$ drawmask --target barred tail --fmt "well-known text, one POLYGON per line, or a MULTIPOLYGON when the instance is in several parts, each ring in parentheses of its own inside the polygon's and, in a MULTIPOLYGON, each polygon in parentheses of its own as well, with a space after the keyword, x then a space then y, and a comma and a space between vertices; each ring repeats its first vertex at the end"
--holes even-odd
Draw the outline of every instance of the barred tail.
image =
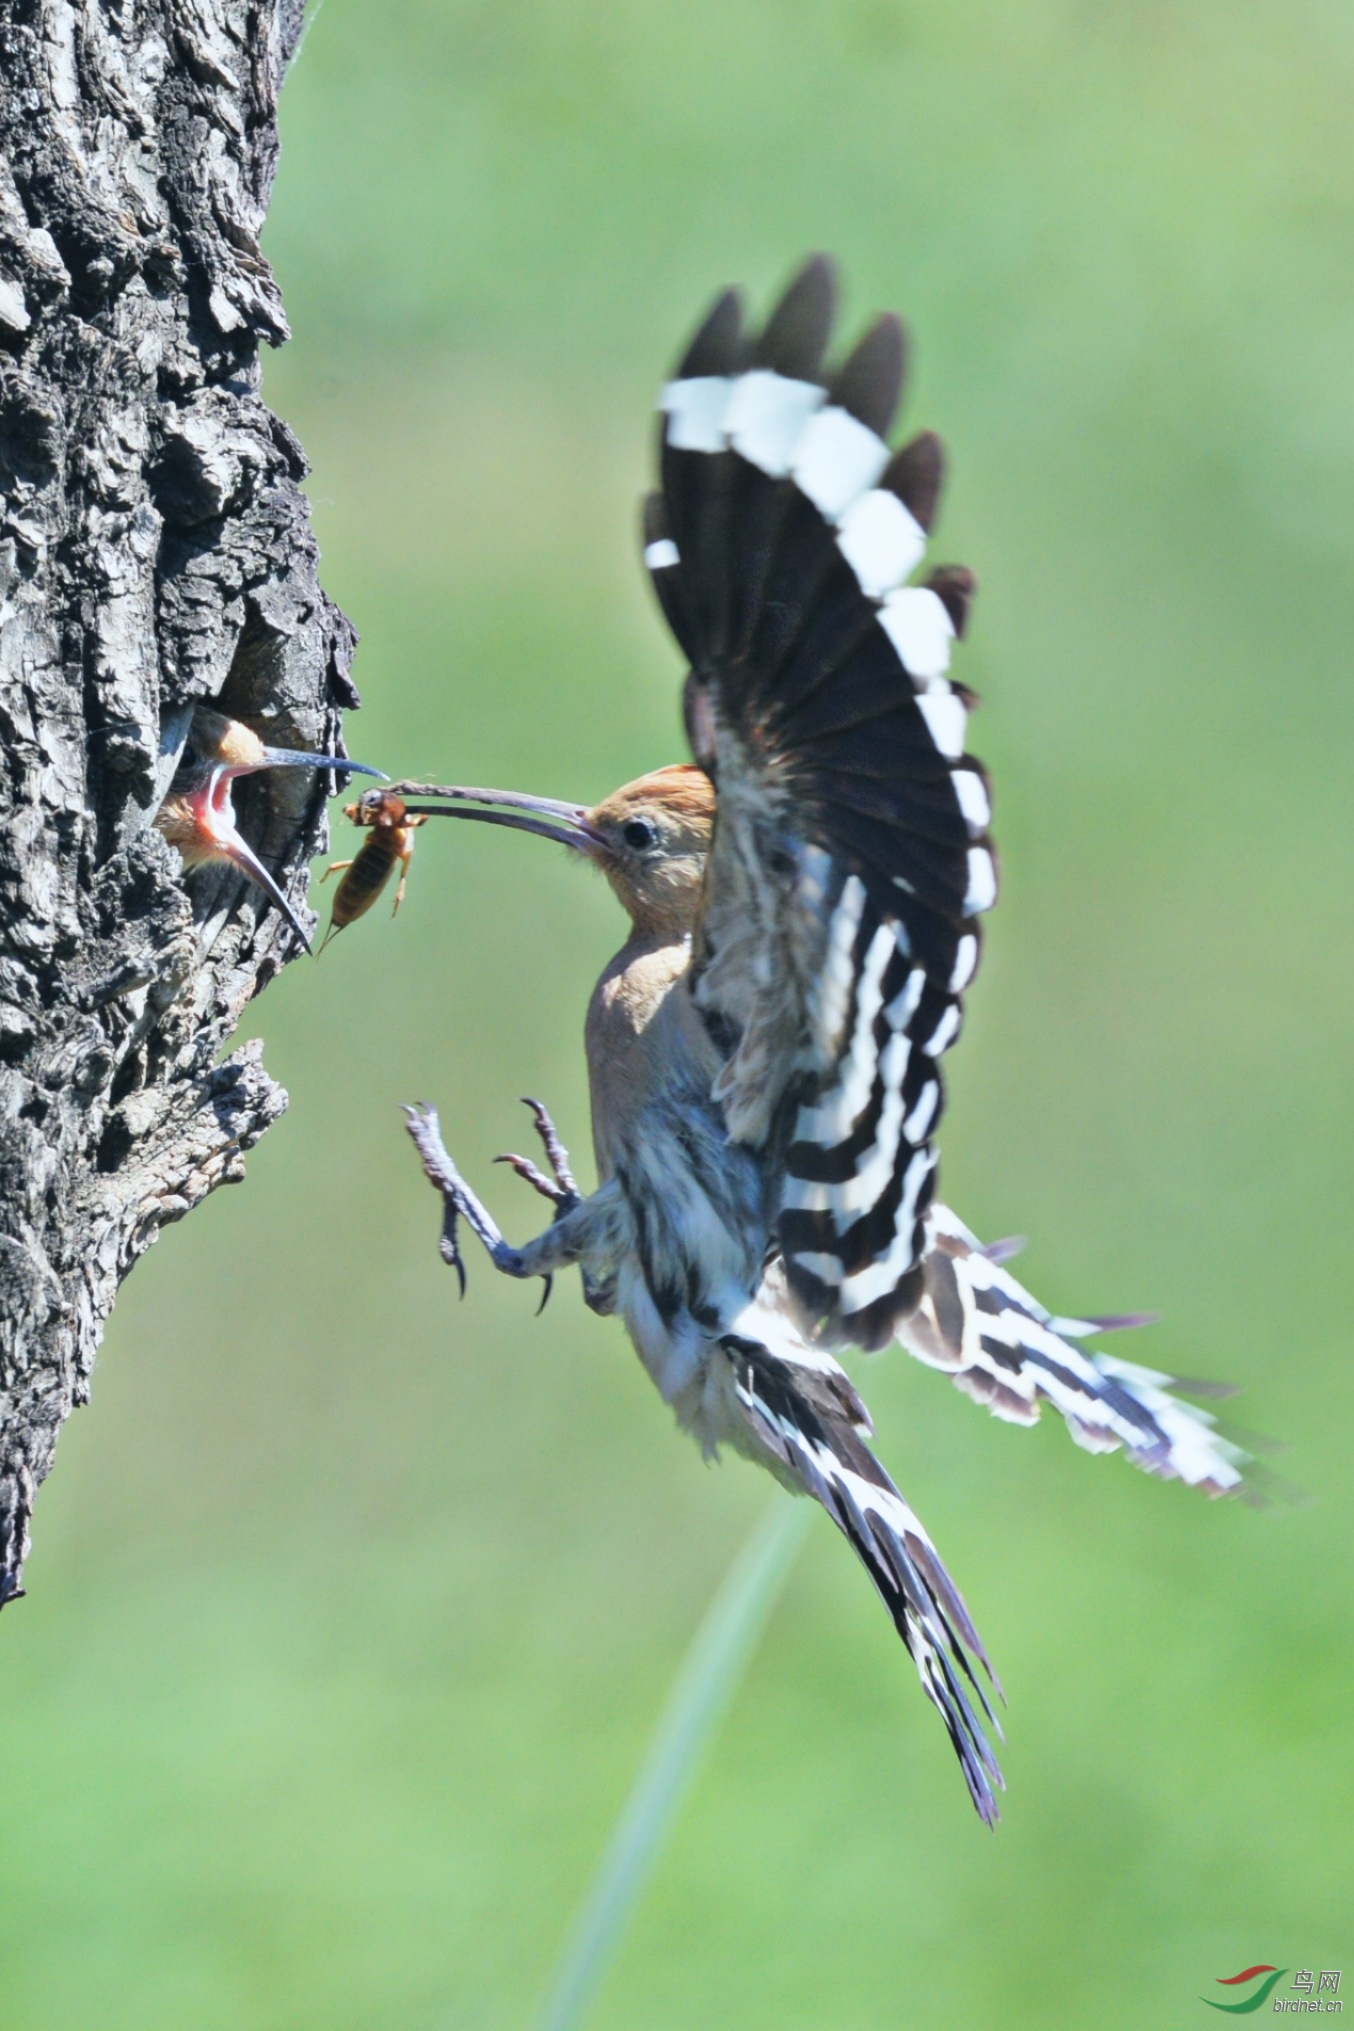
POLYGON ((783 1359, 758 1341, 731 1332, 721 1341, 730 1363, 737 1406, 759 1450, 788 1484, 815 1497, 851 1544, 881 1596, 918 1671, 924 1691, 942 1716, 978 1814, 990 1826, 999 1818, 994 1789, 1004 1784, 984 1729, 984 1719, 1000 1737, 1000 1728, 967 1654, 979 1659, 999 1694, 1000 1688, 966 1607, 926 1531, 862 1439, 867 1415, 842 1371, 828 1358, 813 1356, 810 1364, 783 1359))
POLYGON ((1007 1421, 1032 1425, 1045 1398, 1062 1413, 1076 1442, 1090 1451, 1109 1451, 1121 1446, 1136 1465, 1163 1478, 1177 1478, 1214 1496, 1239 1489, 1248 1455, 1218 1433, 1213 1415, 1171 1393, 1184 1386, 1203 1394, 1202 1385, 1180 1383, 1166 1374, 1079 1347, 1077 1340, 1117 1325, 1145 1323, 1140 1319, 1091 1320, 1054 1317, 1002 1267, 999 1249, 986 1250, 948 1208, 936 1203, 929 1212, 925 1296, 919 1308, 899 1329, 900 1342, 922 1362, 951 1373, 956 1386, 1007 1421))

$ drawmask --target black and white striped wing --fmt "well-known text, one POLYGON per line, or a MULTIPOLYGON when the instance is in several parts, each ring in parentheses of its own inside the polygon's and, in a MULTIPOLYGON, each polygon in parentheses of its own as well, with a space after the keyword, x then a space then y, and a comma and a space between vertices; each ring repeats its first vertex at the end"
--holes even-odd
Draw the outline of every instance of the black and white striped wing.
POLYGON ((942 1093, 939 1059, 960 1030, 960 997, 979 963, 977 919, 997 890, 985 772, 964 752, 967 697, 945 674, 973 581, 955 567, 913 584, 937 500, 942 453, 929 433, 891 454, 886 442, 902 384, 903 333, 896 319, 882 318, 834 373, 822 370, 834 310, 832 270, 821 258, 804 268, 760 335, 744 333, 737 296, 721 297, 662 396, 661 489, 646 505, 646 559, 667 618, 691 663, 685 706, 694 753, 717 781, 717 821, 692 979, 698 1003, 728 1056, 717 1088, 733 1138, 770 1150, 784 1173, 779 1226, 791 1284, 826 1338, 880 1346, 917 1305, 942 1093))

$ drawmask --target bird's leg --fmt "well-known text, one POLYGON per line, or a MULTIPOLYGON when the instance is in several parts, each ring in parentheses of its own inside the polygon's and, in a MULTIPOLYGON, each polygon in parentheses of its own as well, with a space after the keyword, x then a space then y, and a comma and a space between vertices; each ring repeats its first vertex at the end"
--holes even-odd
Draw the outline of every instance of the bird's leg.
MULTIPOLYGON (((555 1219, 559 1220, 584 1203, 570 1166, 567 1151, 544 1104, 530 1097, 524 1097, 524 1103, 531 1111, 554 1176, 552 1184, 529 1159, 510 1153, 495 1160, 508 1163, 542 1195, 555 1205, 555 1219)), ((609 1316, 615 1311, 616 1277, 612 1270, 601 1276, 584 1261, 579 1261, 584 1298, 590 1309, 602 1316, 609 1316)))
POLYGON ((463 1296, 466 1288, 466 1272, 459 1245, 458 1224, 462 1216, 486 1249, 496 1268, 514 1277, 524 1274, 520 1254, 509 1246, 488 1210, 462 1177, 442 1142, 437 1112, 428 1104, 405 1107, 408 1130, 421 1156, 426 1177, 441 1194, 444 1202, 444 1222, 440 1245, 441 1257, 456 1271, 463 1296))
MULTIPOLYGON (((548 1178, 529 1159, 514 1153, 503 1153, 494 1160, 508 1164, 542 1196, 551 1201, 554 1207, 553 1220, 557 1222, 579 1207, 583 1200, 569 1166, 567 1152, 543 1103, 524 1095, 523 1103, 532 1111, 536 1126, 554 1175, 554 1181, 548 1178)), ((552 1290, 552 1278, 547 1276, 537 1315, 544 1310, 552 1290)), ((583 1275, 585 1298, 589 1292, 589 1279, 586 1270, 583 1275)))
MULTIPOLYGON (((583 1202, 569 1163, 567 1151, 544 1104, 530 1097, 524 1097, 524 1102, 534 1114, 536 1126, 556 1181, 553 1185, 528 1161, 519 1157, 499 1159, 509 1162, 540 1191, 555 1202, 557 1220, 583 1202)), ((599 1316, 614 1314, 616 1298, 616 1278, 613 1271, 601 1276, 585 1262, 579 1262, 585 1302, 599 1316)))
POLYGON ((424 1104, 405 1108, 408 1130, 422 1158, 425 1174, 444 1199, 444 1220, 440 1249, 444 1260, 455 1270, 464 1293, 465 1269, 459 1246, 458 1225, 462 1217, 486 1249, 496 1269, 515 1278, 544 1277, 548 1296, 553 1270, 575 1262, 595 1244, 593 1202, 583 1201, 575 1190, 570 1205, 557 1204, 551 1228, 521 1249, 514 1248, 506 1241, 491 1214, 462 1177, 442 1142, 437 1114, 431 1106, 424 1104))

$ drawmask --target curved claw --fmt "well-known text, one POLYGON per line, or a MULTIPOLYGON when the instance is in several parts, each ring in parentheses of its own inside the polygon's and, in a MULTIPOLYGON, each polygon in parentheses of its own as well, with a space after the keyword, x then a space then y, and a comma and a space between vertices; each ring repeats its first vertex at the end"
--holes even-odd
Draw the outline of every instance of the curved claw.
POLYGON ((514 1153, 503 1153, 492 1159, 496 1163, 504 1163, 509 1165, 542 1196, 556 1204, 563 1195, 562 1188, 554 1184, 528 1159, 514 1153))
POLYGON ((454 1270, 457 1276, 459 1289, 459 1298, 463 1301, 467 1293, 468 1281, 464 1263, 455 1234, 447 1232, 449 1228, 454 1228, 454 1214, 444 1226, 444 1231, 439 1246, 439 1251, 445 1263, 454 1270))
POLYGON ((455 1271, 458 1280, 460 1300, 464 1300, 467 1290, 467 1273, 459 1245, 458 1220, 458 1210, 454 1200, 448 1197, 444 1201, 444 1216, 442 1233, 439 1239, 439 1252, 444 1262, 455 1271))
POLYGON ((419 1152, 427 1178, 441 1196, 444 1207, 440 1251, 445 1262, 456 1269, 464 1295, 466 1278, 458 1243, 458 1222, 463 1219, 501 1273, 516 1277, 539 1273, 528 1269, 522 1252, 509 1246, 490 1213, 463 1178, 442 1142, 437 1113, 427 1102, 404 1108, 407 1128, 419 1152))
POLYGON ((542 1295, 534 1316, 539 1317, 545 1309, 551 1295, 554 1280, 553 1273, 547 1273, 543 1279, 543 1288, 542 1295))
POLYGON ((544 1104, 531 1096, 522 1096, 523 1103, 532 1112, 536 1127, 555 1177, 564 1193, 578 1198, 578 1188, 570 1167, 567 1151, 544 1104))
POLYGON ((458 1198, 462 1182, 442 1143, 437 1112, 428 1102, 404 1105, 406 1128, 418 1150, 427 1179, 442 1194, 444 1211, 442 1231, 439 1240, 439 1252, 443 1260, 457 1275, 461 1299, 466 1296, 467 1278, 458 1238, 458 1198))

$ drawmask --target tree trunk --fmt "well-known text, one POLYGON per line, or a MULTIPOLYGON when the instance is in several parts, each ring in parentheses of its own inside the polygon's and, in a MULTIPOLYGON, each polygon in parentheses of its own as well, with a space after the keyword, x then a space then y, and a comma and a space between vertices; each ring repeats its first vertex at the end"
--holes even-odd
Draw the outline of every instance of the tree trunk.
MULTIPOLYGON (((48 1471, 61 1422, 86 1396, 95 1351, 121 1279, 161 1228, 242 1172, 242 1155, 287 1105, 252 1045, 216 1062, 244 1006, 291 955, 295 938, 260 893, 231 872, 204 870, 185 883, 177 858, 151 825, 200 697, 253 724, 271 744, 339 752, 339 707, 358 704, 347 675, 355 635, 319 587, 298 443, 259 400, 259 346, 288 336, 277 287, 257 244, 277 155, 276 94, 301 26, 300 0, 0 0, 0 1078, 0 1605, 19 1591, 34 1492, 48 1471)), ((305 770, 253 776, 236 793, 242 829, 299 905, 307 860, 323 846, 325 779, 305 770)))

